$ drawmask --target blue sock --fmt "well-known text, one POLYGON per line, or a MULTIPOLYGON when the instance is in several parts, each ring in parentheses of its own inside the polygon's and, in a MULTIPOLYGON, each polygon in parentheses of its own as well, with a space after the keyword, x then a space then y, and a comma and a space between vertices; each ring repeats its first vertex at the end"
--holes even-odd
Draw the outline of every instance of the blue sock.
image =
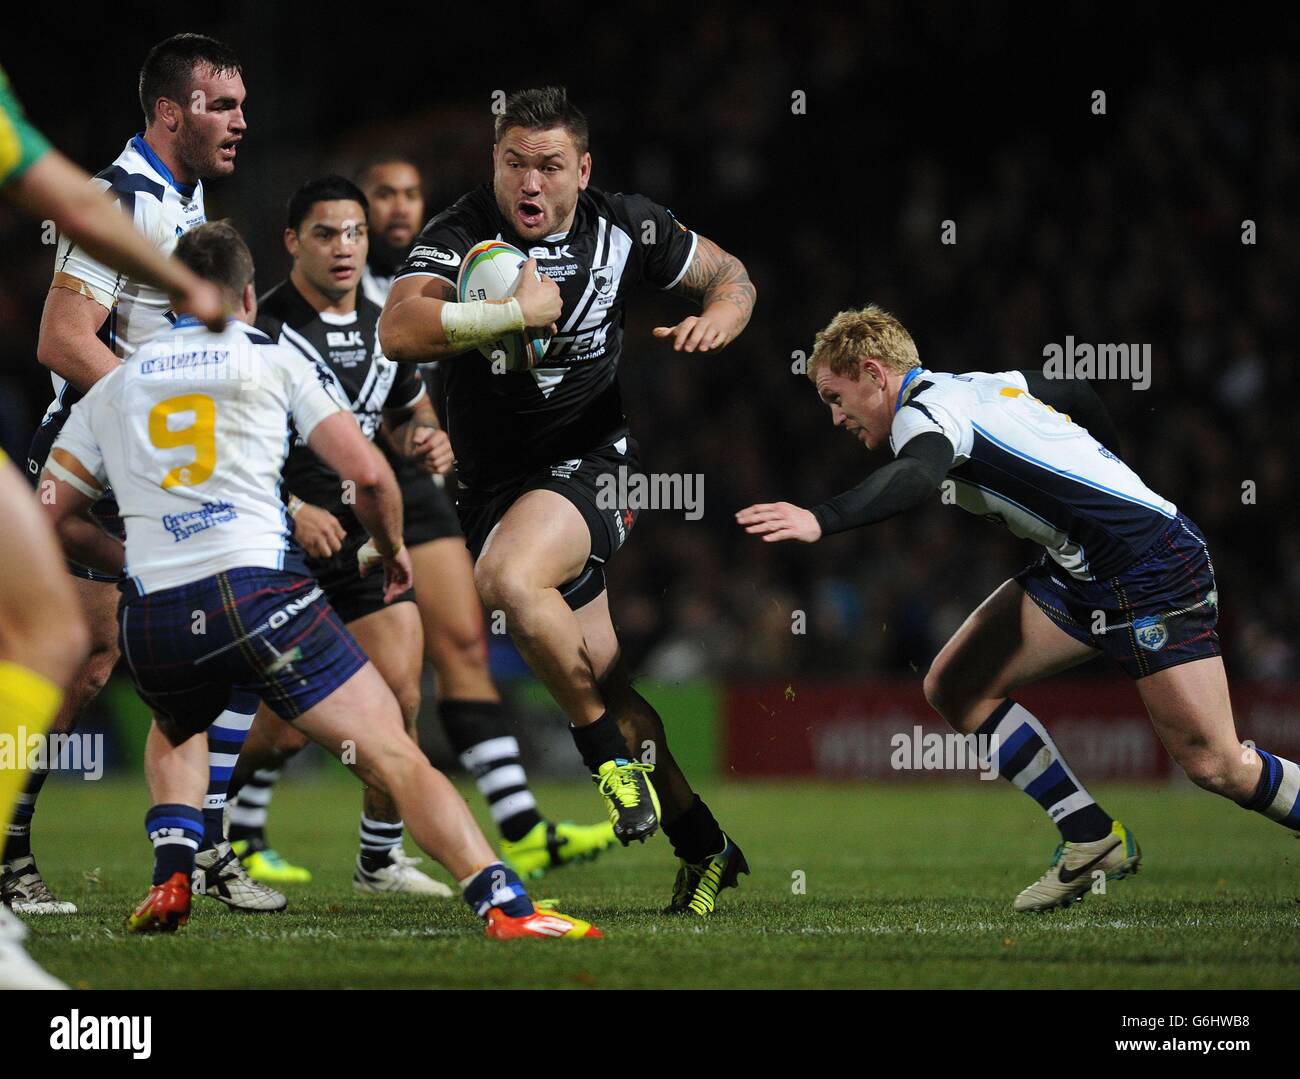
POLYGON ((1259 783, 1253 796, 1248 801, 1241 803, 1244 808, 1254 811, 1293 830, 1300 830, 1300 765, 1255 747, 1255 751, 1264 763, 1259 783))
POLYGON ((233 691, 227 707, 208 729, 209 788, 204 801, 204 831, 202 850, 214 847, 224 839, 224 815, 227 793, 237 760, 254 718, 259 701, 255 694, 233 691))
POLYGON ((510 917, 524 917, 534 912, 535 908, 520 879, 514 871, 500 861, 486 867, 467 881, 461 881, 464 899, 479 917, 486 918, 489 909, 494 907, 500 909, 510 917))
POLYGON ((994 741, 998 774, 1036 800, 1060 831, 1063 839, 1070 842, 1096 841, 1108 835, 1114 822, 1097 804, 1069 768, 1050 735, 1036 717, 1009 698, 975 732, 994 741))
POLYGON ((145 819, 146 830, 155 852, 154 884, 161 884, 178 872, 184 873, 188 879, 193 873, 196 853, 203 834, 203 815, 199 809, 181 804, 160 804, 150 808, 145 819))

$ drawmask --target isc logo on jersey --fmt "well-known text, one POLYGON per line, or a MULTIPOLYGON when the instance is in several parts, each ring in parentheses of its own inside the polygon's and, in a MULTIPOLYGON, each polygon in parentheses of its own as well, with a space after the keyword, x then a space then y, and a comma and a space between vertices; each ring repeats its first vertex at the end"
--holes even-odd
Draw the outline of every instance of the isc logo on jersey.
MULTIPOLYGON (((477 243, 466 255, 457 278, 457 295, 460 302, 487 300, 504 300, 514 295, 522 276, 522 270, 527 258, 521 251, 509 244, 495 239, 477 243)), ((516 332, 479 347, 480 352, 495 364, 500 362, 502 371, 527 371, 539 365, 546 352, 550 334, 526 336, 523 332, 516 332)))

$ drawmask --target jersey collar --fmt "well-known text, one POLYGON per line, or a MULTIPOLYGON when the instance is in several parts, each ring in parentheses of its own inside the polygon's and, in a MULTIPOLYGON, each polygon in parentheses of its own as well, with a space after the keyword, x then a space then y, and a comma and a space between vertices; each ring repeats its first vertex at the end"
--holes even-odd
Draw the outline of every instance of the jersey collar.
POLYGON ((185 185, 178 183, 166 165, 147 142, 142 131, 132 138, 131 144, 136 150, 165 181, 169 185, 186 199, 192 198, 197 190, 198 184, 185 185))
MULTIPOLYGON (((202 326, 203 324, 195 317, 188 314, 178 316, 173 325, 172 329, 188 329, 202 326)), ((227 329, 236 319, 232 316, 227 316, 226 323, 227 329)))
POLYGON ((901 407, 905 396, 909 388, 912 384, 926 369, 917 367, 912 369, 908 372, 899 388, 896 399, 895 412, 901 407))

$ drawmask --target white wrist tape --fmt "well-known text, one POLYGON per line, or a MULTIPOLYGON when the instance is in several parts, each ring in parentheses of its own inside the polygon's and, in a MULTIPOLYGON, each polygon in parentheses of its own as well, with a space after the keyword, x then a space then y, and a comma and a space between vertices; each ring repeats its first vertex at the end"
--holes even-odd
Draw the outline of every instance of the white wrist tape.
MULTIPOLYGON (((375 545, 373 538, 367 540, 357 552, 358 571, 363 572, 370 566, 377 562, 383 561, 383 557, 375 545)), ((401 551, 404 545, 400 543, 391 557, 396 557, 401 551)))
POLYGON ((492 343, 506 334, 525 329, 522 311, 517 300, 511 298, 503 303, 483 301, 459 303, 444 303, 441 309, 441 319, 444 335, 449 345, 464 349, 474 348, 492 343))
POLYGON ((85 496, 93 500, 98 500, 103 494, 103 490, 92 486, 72 472, 60 464, 52 456, 46 460, 45 469, 61 481, 66 483, 85 496))

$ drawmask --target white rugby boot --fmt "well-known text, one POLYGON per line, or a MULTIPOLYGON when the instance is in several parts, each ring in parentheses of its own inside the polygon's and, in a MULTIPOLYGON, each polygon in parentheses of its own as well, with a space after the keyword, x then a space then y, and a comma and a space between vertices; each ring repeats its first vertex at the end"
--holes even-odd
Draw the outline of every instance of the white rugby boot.
POLYGON ((195 869, 192 879, 192 894, 218 900, 234 911, 252 913, 278 913, 287 907, 287 899, 283 894, 251 878, 228 841, 224 840, 214 847, 197 853, 195 859, 195 869))
POLYGON ((450 887, 415 868, 422 859, 407 856, 400 846, 392 850, 389 863, 373 871, 364 868, 358 854, 353 881, 354 890, 363 894, 420 894, 448 898, 455 894, 450 887))
POLYGON ((1065 842, 1058 846, 1048 870, 1039 880, 1022 891, 1016 898, 1013 905, 1016 912, 1035 912, 1069 906, 1087 894, 1098 880, 1113 881, 1138 872, 1141 852, 1132 834, 1120 821, 1115 820, 1109 835, 1097 841, 1083 842, 1065 842))
POLYGON ((74 903, 57 899, 44 881, 32 855, 28 855, 0 865, 0 900, 15 912, 23 914, 58 915, 76 914, 79 910, 74 903))

